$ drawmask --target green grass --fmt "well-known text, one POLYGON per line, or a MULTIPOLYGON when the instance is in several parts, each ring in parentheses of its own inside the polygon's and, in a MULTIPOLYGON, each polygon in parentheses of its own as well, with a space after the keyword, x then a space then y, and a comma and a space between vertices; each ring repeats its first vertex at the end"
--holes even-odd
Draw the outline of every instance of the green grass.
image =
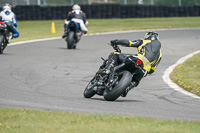
MULTIPOLYGON (((200 17, 179 17, 175 18, 141 18, 121 19, 88 19, 89 23, 88 27, 89 31, 88 33, 107 32, 114 31, 135 30, 145 29, 149 29, 170 28, 177 28, 196 27, 200 27, 200 17)), ((64 20, 52 20, 50 21, 18 21, 18 28, 17 28, 20 34, 20 38, 14 39, 10 42, 15 42, 28 40, 55 37, 62 36, 64 31, 64 20), (51 33, 51 23, 55 21, 55 25, 56 33, 51 33)))
POLYGON ((149 118, 138 117, 128 116, 122 116, 110 114, 109 115, 97 114, 85 114, 81 113, 61 112, 41 111, 37 110, 17 109, 4 108, 0 108, 0 132, 3 133, 200 133, 200 122, 195 121, 173 120, 165 120, 149 118))
POLYGON ((191 58, 187 60, 182 64, 177 66, 170 75, 170 77, 172 80, 174 82, 184 89, 197 95, 200 96, 200 54, 196 54, 191 58))

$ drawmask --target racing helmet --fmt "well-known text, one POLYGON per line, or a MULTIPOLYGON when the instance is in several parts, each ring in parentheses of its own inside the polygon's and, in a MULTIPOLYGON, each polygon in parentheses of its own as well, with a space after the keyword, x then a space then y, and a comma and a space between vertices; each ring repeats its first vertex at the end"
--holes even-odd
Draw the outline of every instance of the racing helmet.
POLYGON ((12 8, 12 7, 9 3, 5 3, 4 6, 9 6, 10 8, 11 10, 12 8))
POLYGON ((7 5, 3 7, 3 11, 6 12, 11 12, 11 8, 7 5))
POLYGON ((75 4, 74 6, 73 4, 72 10, 81 10, 81 7, 79 5, 75 4))
POLYGON ((158 33, 151 31, 153 32, 149 32, 145 34, 144 39, 145 40, 159 40, 159 38, 158 33))

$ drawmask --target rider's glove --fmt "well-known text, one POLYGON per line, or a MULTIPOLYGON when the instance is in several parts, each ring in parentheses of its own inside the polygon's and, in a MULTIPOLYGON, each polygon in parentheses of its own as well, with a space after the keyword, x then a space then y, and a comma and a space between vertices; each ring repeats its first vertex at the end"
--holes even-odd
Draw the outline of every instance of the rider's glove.
POLYGON ((119 47, 117 45, 113 45, 113 47, 116 51, 117 52, 121 53, 121 51, 119 47))
POLYGON ((114 39, 116 40, 111 40, 110 42, 113 47, 113 45, 117 45, 117 43, 118 39, 114 39))

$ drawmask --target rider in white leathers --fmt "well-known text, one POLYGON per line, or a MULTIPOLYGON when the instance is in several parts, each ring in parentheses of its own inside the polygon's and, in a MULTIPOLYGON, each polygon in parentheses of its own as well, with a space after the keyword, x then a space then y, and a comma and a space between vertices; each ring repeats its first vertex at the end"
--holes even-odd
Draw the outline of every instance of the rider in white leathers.
POLYGON ((80 24, 81 31, 85 34, 86 34, 88 30, 86 26, 87 24, 86 18, 85 15, 86 14, 81 11, 81 7, 79 5, 75 5, 72 7, 72 11, 68 12, 67 20, 65 21, 64 28, 65 28, 64 35, 61 37, 65 38, 67 35, 67 28, 70 21, 71 20, 75 22, 80 24))
MULTIPOLYGON (((13 11, 14 16, 16 23, 14 23, 14 26, 17 27, 17 18, 15 14, 14 13, 13 11)), ((8 4, 10 3, 5 3, 4 7, 5 6, 9 6, 12 12, 12 5, 8 4)))
POLYGON ((6 23, 8 25, 9 29, 9 31, 13 33, 12 37, 15 38, 19 37, 19 32, 17 31, 15 26, 17 26, 17 21, 16 23, 15 15, 11 10, 10 6, 6 5, 3 7, 3 11, 0 12, 0 17, 3 19, 1 21, 6 23))

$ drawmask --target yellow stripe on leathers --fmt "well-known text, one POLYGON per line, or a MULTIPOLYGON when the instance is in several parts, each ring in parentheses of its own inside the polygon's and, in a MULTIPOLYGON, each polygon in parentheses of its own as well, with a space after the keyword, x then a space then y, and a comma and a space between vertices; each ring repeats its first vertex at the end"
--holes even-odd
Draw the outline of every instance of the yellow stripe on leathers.
POLYGON ((132 42, 130 40, 129 42, 129 46, 131 47, 132 46, 132 42))
POLYGON ((55 23, 53 21, 51 24, 51 33, 56 33, 55 27, 55 23))
POLYGON ((114 52, 114 54, 121 54, 118 52, 114 52))
POLYGON ((139 59, 143 61, 143 66, 144 64, 143 69, 144 69, 148 71, 148 73, 151 69, 151 65, 149 61, 148 61, 144 55, 145 54, 145 50, 143 53, 143 55, 139 53, 142 51, 140 51, 144 45, 145 45, 150 42, 152 41, 150 40, 143 40, 143 44, 142 45, 138 47, 138 52, 135 54, 137 54, 139 59))
POLYGON ((145 58, 147 57, 144 57, 144 55, 138 53, 138 58, 143 61, 143 69, 147 70, 149 72, 151 70, 151 66, 150 62, 145 58))

